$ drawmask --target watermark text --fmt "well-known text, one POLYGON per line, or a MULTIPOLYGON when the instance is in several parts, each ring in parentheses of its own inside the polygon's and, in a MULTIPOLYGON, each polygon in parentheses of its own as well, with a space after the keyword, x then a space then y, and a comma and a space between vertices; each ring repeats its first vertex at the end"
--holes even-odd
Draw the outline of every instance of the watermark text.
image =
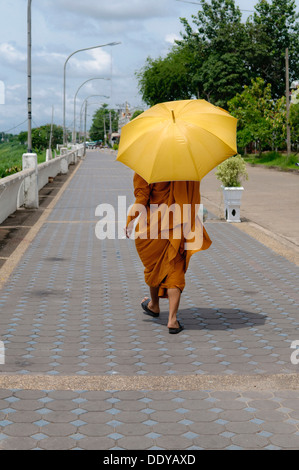
POLYGON ((0 365, 4 365, 5 363, 5 349, 4 342, 2 341, 0 341, 0 365))
POLYGON ((121 239, 126 238, 135 239, 163 239, 180 240, 184 237, 186 250, 195 250, 201 247, 203 239, 203 204, 186 204, 180 205, 176 203, 169 206, 166 204, 151 204, 145 206, 141 204, 133 204, 127 209, 126 196, 118 196, 117 209, 112 204, 104 203, 97 206, 95 212, 95 216, 100 218, 96 225, 95 230, 96 237, 100 240, 111 239, 121 239))
POLYGON ((0 80, 0 105, 4 105, 5 103, 5 86, 4 82, 0 80))
POLYGON ((291 344, 291 346, 290 347, 296 351, 292 352, 290 359, 291 359, 291 363, 294 365, 298 365, 299 363, 299 340, 294 340, 291 344))

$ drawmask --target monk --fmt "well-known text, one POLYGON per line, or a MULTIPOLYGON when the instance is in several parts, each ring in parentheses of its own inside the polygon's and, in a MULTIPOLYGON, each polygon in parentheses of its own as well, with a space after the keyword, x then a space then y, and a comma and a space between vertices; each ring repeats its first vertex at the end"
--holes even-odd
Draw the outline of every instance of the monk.
POLYGON ((212 243, 197 214, 200 203, 200 183, 192 181, 180 181, 149 184, 140 176, 134 173, 134 188, 135 202, 129 212, 126 227, 126 237, 131 237, 133 230, 134 220, 139 216, 135 234, 135 243, 138 254, 144 266, 145 283, 150 287, 150 298, 145 297, 141 303, 144 313, 153 317, 158 317, 160 312, 159 298, 168 298, 169 302, 168 328, 170 334, 177 334, 185 328, 177 319, 181 295, 185 286, 185 276, 191 256, 196 252, 208 249, 212 243), (164 207, 164 213, 158 210, 164 207))

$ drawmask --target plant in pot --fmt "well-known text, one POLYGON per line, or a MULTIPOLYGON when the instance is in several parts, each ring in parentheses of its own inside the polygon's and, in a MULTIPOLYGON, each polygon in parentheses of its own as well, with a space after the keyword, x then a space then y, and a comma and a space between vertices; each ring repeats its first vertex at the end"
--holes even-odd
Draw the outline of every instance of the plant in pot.
POLYGON ((219 165, 218 166, 215 174, 217 179, 221 181, 222 185, 224 202, 225 218, 228 222, 241 222, 240 217, 241 196, 244 189, 241 183, 244 179, 248 180, 248 175, 245 162, 239 153, 238 155, 229 158, 219 165))

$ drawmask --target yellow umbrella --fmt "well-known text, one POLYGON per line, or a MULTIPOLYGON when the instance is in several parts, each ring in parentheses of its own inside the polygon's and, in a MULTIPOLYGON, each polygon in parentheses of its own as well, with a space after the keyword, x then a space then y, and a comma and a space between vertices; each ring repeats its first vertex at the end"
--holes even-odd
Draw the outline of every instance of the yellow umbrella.
POLYGON ((226 111, 203 100, 183 100, 178 101, 159 103, 141 114, 122 128, 117 159, 132 169, 149 183, 168 181, 199 181, 210 171, 224 160, 237 153, 236 142, 236 132, 237 120, 226 111))

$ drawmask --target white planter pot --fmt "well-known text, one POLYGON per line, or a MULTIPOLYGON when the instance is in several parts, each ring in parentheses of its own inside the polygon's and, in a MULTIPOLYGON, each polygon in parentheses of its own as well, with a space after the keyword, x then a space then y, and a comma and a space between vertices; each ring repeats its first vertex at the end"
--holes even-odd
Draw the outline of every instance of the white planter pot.
POLYGON ((222 187, 223 191, 224 203, 224 212, 225 218, 227 222, 241 222, 240 217, 240 209, 242 193, 244 189, 243 187, 222 187))

